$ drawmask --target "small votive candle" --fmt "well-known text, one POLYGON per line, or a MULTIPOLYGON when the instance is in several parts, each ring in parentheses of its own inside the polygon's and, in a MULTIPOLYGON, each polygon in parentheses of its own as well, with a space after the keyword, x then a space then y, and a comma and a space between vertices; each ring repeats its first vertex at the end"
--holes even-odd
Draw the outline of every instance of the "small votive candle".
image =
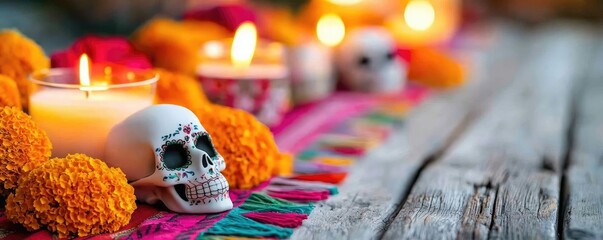
POLYGON ((233 40, 211 41, 204 45, 201 52, 202 60, 197 72, 205 93, 212 102, 244 110, 255 115, 257 119, 269 126, 278 124, 290 107, 289 72, 284 60, 285 56, 285 48, 281 43, 258 40, 254 27, 250 33, 239 30, 247 28, 240 27, 233 40))
POLYGON ((52 156, 61 157, 74 153, 83 153, 96 158, 103 159, 106 138, 112 127, 134 113, 153 104, 157 76, 153 72, 137 73, 125 70, 120 73, 112 72, 112 67, 105 67, 103 76, 89 76, 83 77, 77 74, 75 69, 67 68, 48 69, 33 74, 29 79, 32 85, 32 90, 30 94, 29 113, 40 128, 46 131, 53 145, 52 156), (86 84, 79 83, 84 77, 90 81, 86 84))

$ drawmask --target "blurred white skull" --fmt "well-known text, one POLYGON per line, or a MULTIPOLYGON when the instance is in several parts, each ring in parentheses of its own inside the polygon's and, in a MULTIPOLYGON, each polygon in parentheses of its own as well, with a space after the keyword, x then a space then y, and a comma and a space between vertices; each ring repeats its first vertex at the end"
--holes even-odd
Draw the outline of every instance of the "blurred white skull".
POLYGON ((107 139, 105 161, 108 165, 121 168, 134 188, 138 200, 151 204, 161 201, 172 211, 184 213, 211 213, 220 212, 231 209, 233 205, 228 192, 229 186, 225 178, 220 172, 225 169, 225 162, 222 156, 215 149, 208 133, 203 127, 196 116, 189 110, 183 107, 174 105, 155 105, 142 110, 132 115, 112 129, 107 139))
POLYGON ((341 76, 342 85, 347 89, 355 91, 370 92, 389 93, 400 92, 403 88, 405 84, 407 76, 407 65, 396 53, 396 48, 394 40, 388 31, 383 28, 377 27, 368 27, 351 31, 338 49, 336 57, 336 63, 338 71, 341 76))

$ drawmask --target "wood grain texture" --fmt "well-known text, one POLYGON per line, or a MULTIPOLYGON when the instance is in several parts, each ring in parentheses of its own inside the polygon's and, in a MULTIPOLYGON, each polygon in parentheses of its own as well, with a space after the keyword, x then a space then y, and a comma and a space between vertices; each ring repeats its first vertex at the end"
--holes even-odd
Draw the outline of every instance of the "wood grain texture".
POLYGON ((386 239, 486 239, 490 238, 511 239, 523 239, 554 238, 556 233, 554 224, 557 206, 559 178, 552 174, 545 172, 530 173, 524 172, 509 173, 457 168, 444 165, 434 165, 423 172, 422 177, 415 186, 404 207, 391 226, 385 236, 386 239))
POLYGON ((567 202, 564 213, 564 235, 565 239, 603 239, 603 167, 599 166, 594 166, 589 168, 579 167, 571 167, 567 173, 566 192, 568 195, 566 196, 567 202))
POLYGON ((339 239, 343 238, 362 239, 370 239, 379 237, 393 214, 398 210, 401 201, 415 179, 417 173, 427 159, 442 149, 471 114, 488 100, 499 87, 504 85, 508 80, 503 73, 514 71, 521 54, 507 51, 508 48, 521 49, 520 31, 511 26, 501 26, 500 31, 493 33, 501 40, 476 51, 474 70, 470 83, 460 90, 436 94, 413 110, 404 126, 396 130, 389 140, 379 148, 372 151, 354 166, 347 179, 341 187, 339 194, 322 203, 318 203, 316 208, 302 227, 295 230, 292 239, 339 239))
POLYGON ((581 89, 577 103, 574 144, 571 154, 570 169, 566 174, 565 193, 566 202, 563 223, 564 228, 563 232, 565 239, 603 239, 603 67, 603 46, 602 42, 603 34, 599 35, 599 45, 596 51, 595 58, 589 66, 588 76, 581 89))
POLYGON ((561 173, 565 152, 567 148, 566 137, 569 125, 572 90, 584 64, 592 41, 587 31, 575 25, 555 24, 536 31, 526 40, 530 44, 526 50, 527 56, 521 63, 522 67, 516 75, 506 75, 514 80, 508 88, 504 89, 483 114, 451 147, 443 157, 426 168, 416 183, 403 207, 385 234, 386 239, 555 239, 557 235, 557 219, 559 204, 561 173))

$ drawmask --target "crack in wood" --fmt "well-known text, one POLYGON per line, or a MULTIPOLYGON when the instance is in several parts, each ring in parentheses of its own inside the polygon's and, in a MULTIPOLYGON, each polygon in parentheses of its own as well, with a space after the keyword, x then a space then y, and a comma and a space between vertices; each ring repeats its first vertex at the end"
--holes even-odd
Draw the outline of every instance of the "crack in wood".
MULTIPOLYGON (((423 173, 424 169, 441 157, 450 147, 454 141, 456 141, 466 130, 470 125, 472 121, 476 119, 476 116, 480 115, 484 110, 480 108, 477 108, 470 111, 463 119, 459 125, 445 141, 445 143, 440 150, 428 157, 421 165, 415 173, 412 179, 409 184, 409 186, 414 186, 418 180, 419 176, 423 173)), ((384 223, 383 227, 379 230, 377 239, 383 239, 385 235, 387 230, 398 215, 402 209, 408 198, 412 189, 412 187, 408 187, 406 191, 402 193, 399 204, 396 205, 396 209, 387 217, 384 219, 384 223)))
POLYGON ((496 190, 494 194, 495 196, 493 206, 491 212, 491 219, 490 224, 488 230, 488 239, 494 239, 494 233, 498 234, 499 227, 496 224, 496 217, 497 219, 496 211, 498 203, 499 190, 499 186, 496 186, 496 190))
POLYGON ((550 172, 554 173, 558 171, 557 170, 555 166, 555 163, 556 161, 547 156, 544 156, 542 159, 542 163, 541 170, 550 172))
MULTIPOLYGON (((580 100, 586 93, 586 85, 589 76, 586 73, 586 66, 585 69, 583 76, 580 77, 580 81, 574 85, 570 105, 570 117, 566 134, 566 147, 563 158, 560 174, 561 178, 559 186, 559 207, 557 219, 557 237, 562 240, 566 238, 565 229, 566 217, 571 215, 567 205, 569 196, 569 189, 567 176, 569 167, 573 162, 572 157, 573 151, 576 144, 577 132, 577 125, 580 120, 580 100)), ((589 58, 596 61, 594 52, 600 52, 602 46, 598 45, 596 51, 591 52, 589 58)), ((575 233, 571 230, 567 234, 572 238, 575 233)), ((577 234, 582 237, 587 238, 589 234, 577 234)), ((591 69, 597 66, 590 66, 591 69)))
MULTIPOLYGON (((389 216, 384 219, 384 223, 382 229, 379 230, 377 237, 377 239, 383 239, 384 236, 387 230, 391 225, 391 224, 395 219, 399 213, 403 206, 403 204, 407 201, 409 194, 412 189, 413 188, 409 187, 402 195, 401 199, 400 204, 397 204, 395 209, 389 216)), ((419 177, 421 173, 429 163, 435 161, 436 157, 437 156, 433 155, 427 159, 419 168, 416 172, 416 173, 413 177, 410 183, 410 187, 415 184, 419 177)))

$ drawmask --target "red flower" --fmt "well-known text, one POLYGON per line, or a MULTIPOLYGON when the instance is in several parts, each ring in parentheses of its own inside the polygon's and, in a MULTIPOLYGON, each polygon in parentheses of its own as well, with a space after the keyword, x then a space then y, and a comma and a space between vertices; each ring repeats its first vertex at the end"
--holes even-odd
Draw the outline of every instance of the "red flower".
POLYGON ((257 18, 256 14, 253 9, 245 5, 237 4, 227 4, 223 5, 219 5, 212 8, 196 9, 189 11, 184 14, 184 19, 190 19, 200 21, 208 21, 216 23, 221 25, 234 32, 243 22, 249 21, 253 22, 257 24, 257 18))
POLYGON ((77 65, 80 56, 84 53, 86 53, 94 63, 110 63, 125 66, 129 68, 142 69, 148 69, 153 68, 147 56, 135 50, 125 37, 104 37, 89 35, 76 40, 71 47, 63 51, 53 53, 51 57, 51 65, 53 68, 60 67, 73 67, 77 65))

